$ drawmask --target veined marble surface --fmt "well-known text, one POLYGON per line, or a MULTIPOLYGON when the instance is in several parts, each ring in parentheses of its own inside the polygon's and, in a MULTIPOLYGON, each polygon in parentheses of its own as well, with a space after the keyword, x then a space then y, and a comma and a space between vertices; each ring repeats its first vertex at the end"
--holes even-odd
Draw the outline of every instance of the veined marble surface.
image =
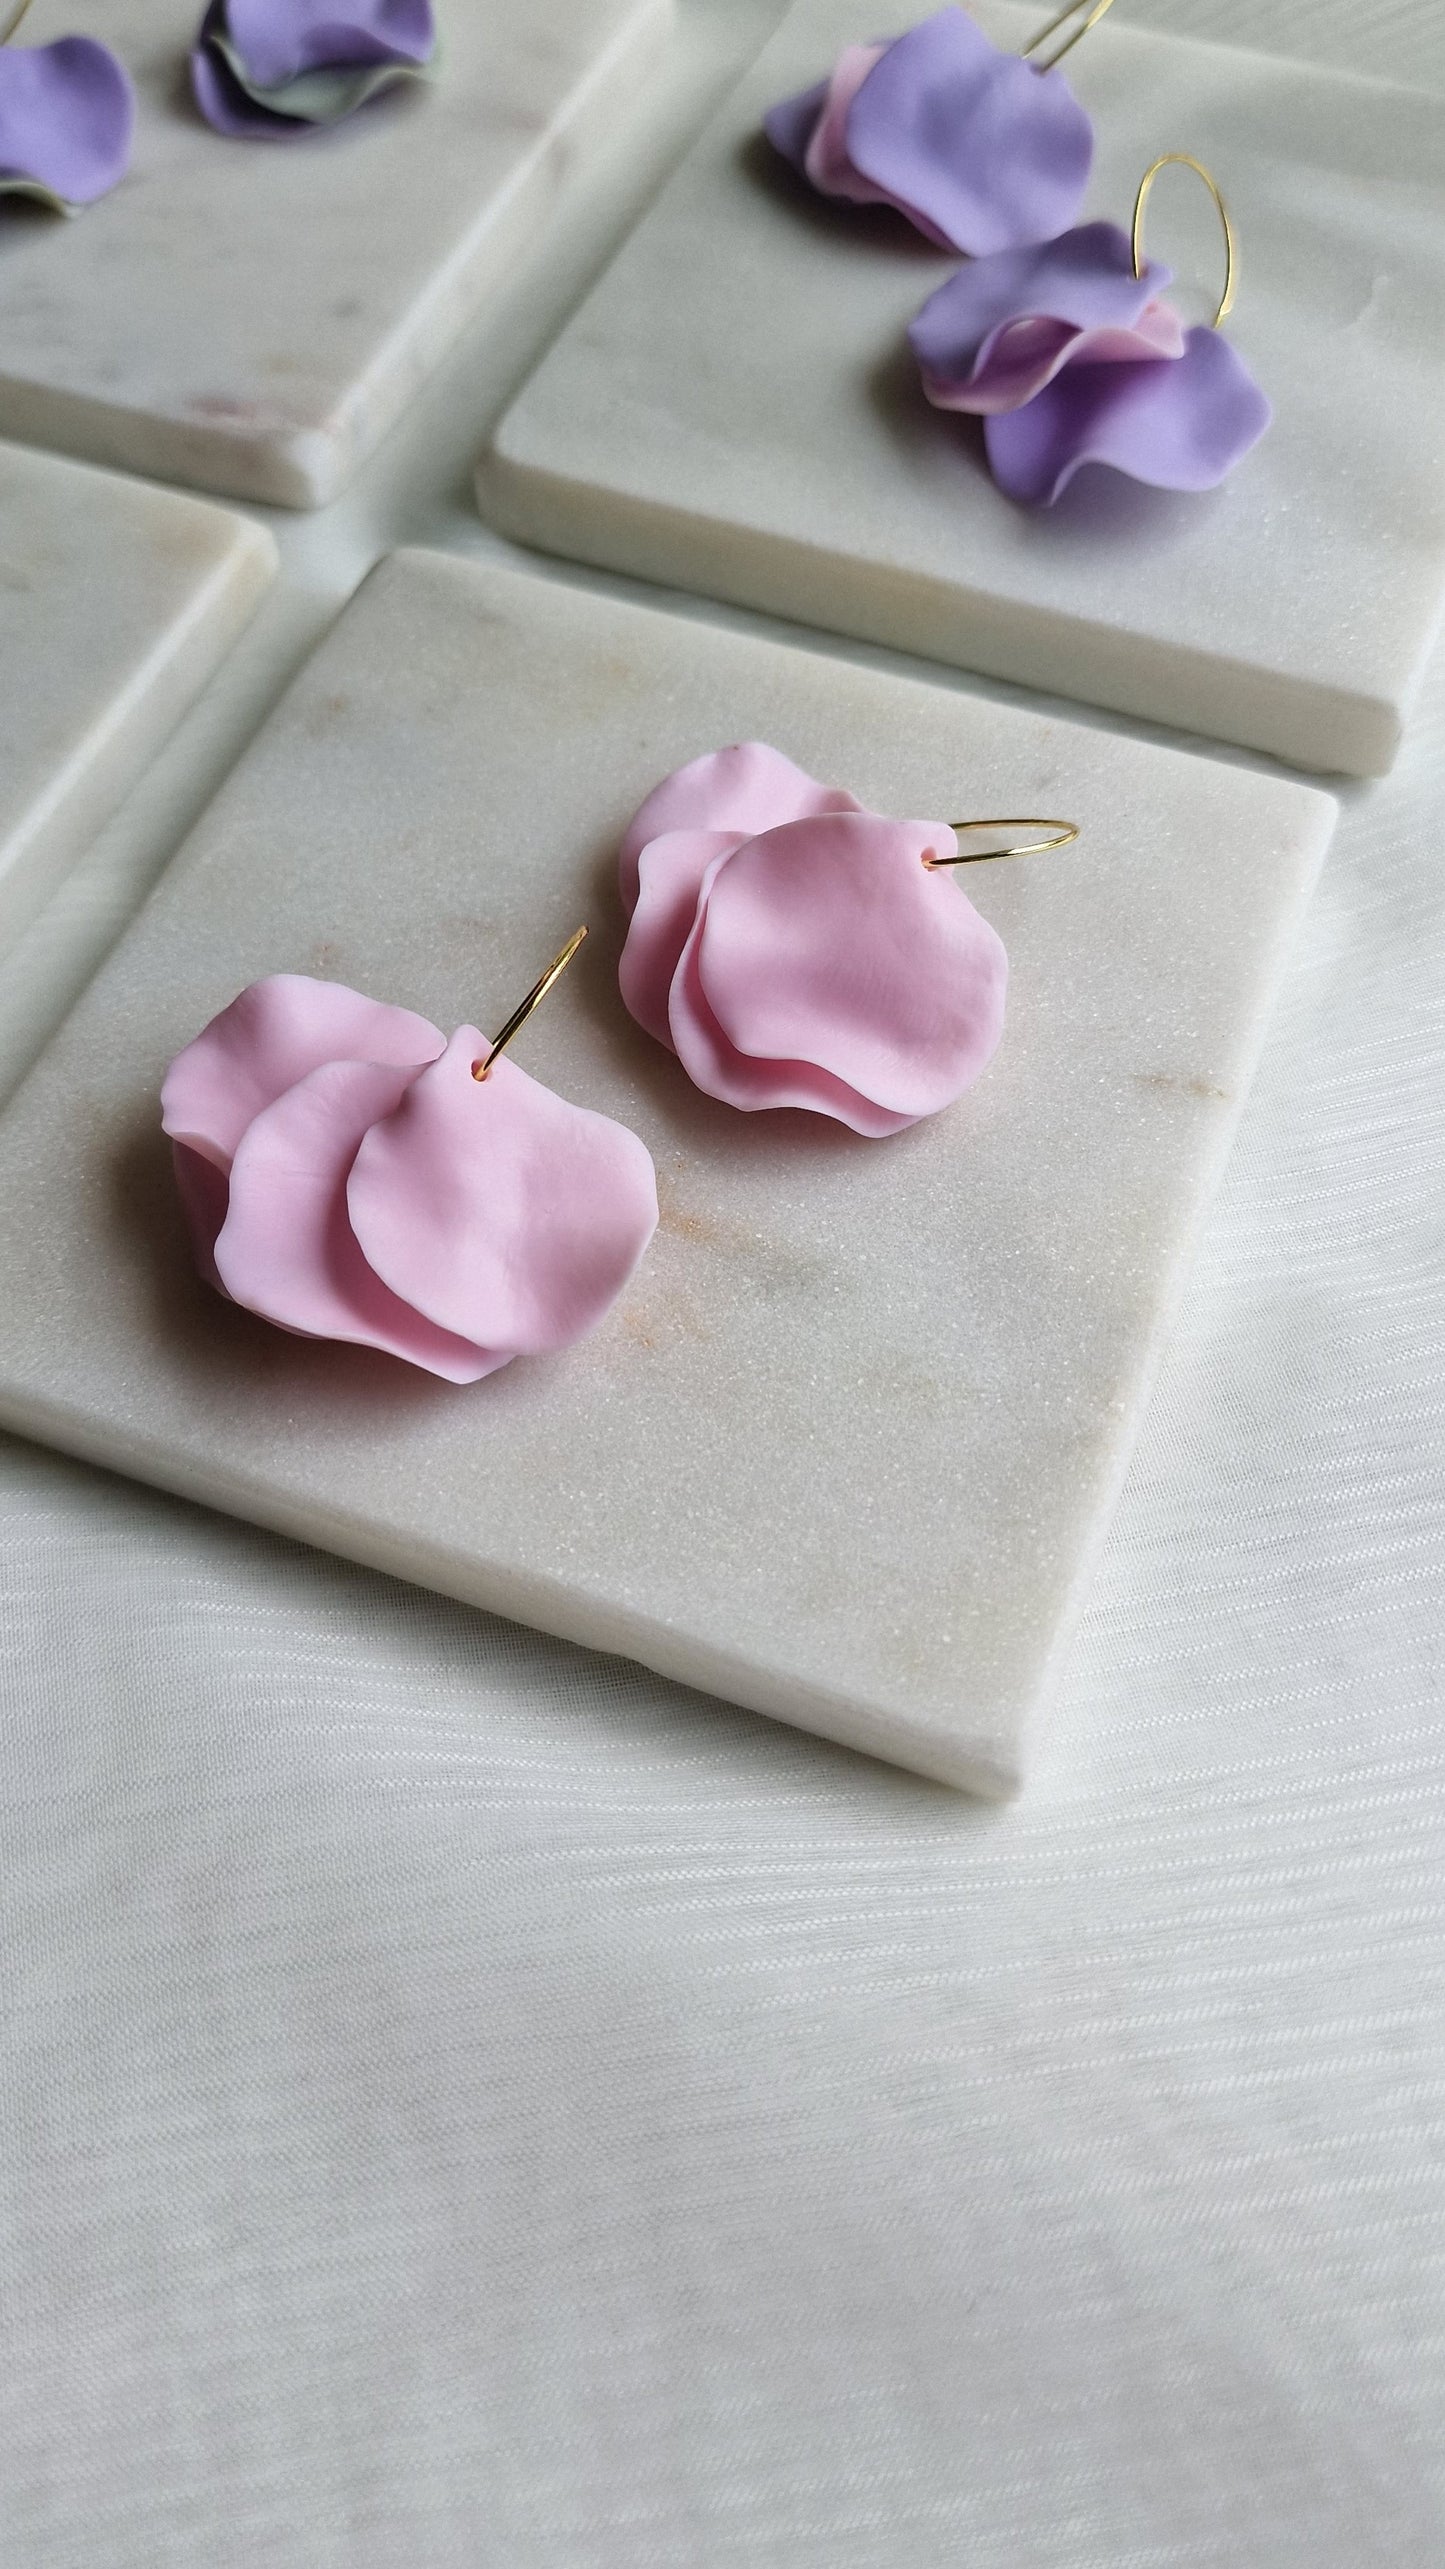
POLYGON ((27 45, 78 32, 109 42, 136 81, 140 105, 132 169, 118 188, 73 224, 7 211, 0 232, 0 431, 111 464, 242 497, 309 509, 336 494, 469 324, 556 200, 578 158, 608 141, 669 36, 671 0, 442 0, 443 73, 327 132, 285 145, 228 141, 207 128, 190 100, 185 68, 201 0, 37 0, 22 33, 27 45))
MULTIPOLYGON (((480 472, 483 511, 508 532, 551 549, 1270 752, 1304 767, 1373 774, 1390 766, 1445 598, 1445 127, 1429 95, 1106 21, 1069 57, 1069 76, 1097 123, 1099 152, 1085 213, 1128 224, 1139 178, 1158 152, 1186 148, 1214 168, 1239 226, 1242 288, 1228 330, 1276 404, 1275 428, 1218 493, 1165 495, 1089 470, 1052 512, 1021 511, 987 477, 978 427, 928 408, 902 334, 923 299, 958 265, 887 214, 823 203, 786 172, 759 133, 764 108, 819 76, 861 25, 855 0, 800 0, 555 346, 503 424, 480 472)), ((1149 248, 1181 271, 1190 318, 1212 312, 1223 253, 1205 195, 1175 172, 1150 203, 1149 248)), ((1036 9, 983 0, 976 14, 1002 42, 1020 46, 1040 23, 1036 9)))
POLYGON ((310 664, 0 1124, 0 1419, 26 1433, 964 1786, 1011 1790, 1112 1506, 1199 1215, 1224 1161, 1292 930, 1330 834, 1335 804, 1319 791, 509 572, 414 552, 381 568, 310 664), (192 1277, 156 1106, 165 1062, 244 983, 270 970, 309 970, 456 1022, 499 1023, 581 918, 594 938, 525 1037, 525 1066, 566 1095, 635 1126, 658 1163, 663 1227, 619 1309, 585 1346, 458 1391, 373 1353, 294 1340, 225 1305, 192 1277), (758 735, 885 811, 1064 811, 1084 827, 1069 855, 970 870, 969 887, 1011 952, 1010 1014, 1002 1050, 980 1086, 950 1111, 885 1144, 799 1114, 739 1116, 692 1090, 675 1060, 630 1023, 617 996, 616 838, 644 791, 685 757, 758 735))
POLYGON ((265 528, 224 508, 11 447, 0 447, 0 941, 15 937, 35 915, 208 681, 252 614, 274 575, 277 549, 265 528))

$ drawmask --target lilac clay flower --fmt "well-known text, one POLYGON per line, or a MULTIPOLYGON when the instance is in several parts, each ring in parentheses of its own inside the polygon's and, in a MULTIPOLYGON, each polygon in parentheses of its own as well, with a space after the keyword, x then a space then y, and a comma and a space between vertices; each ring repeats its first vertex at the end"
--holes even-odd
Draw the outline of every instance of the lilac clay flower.
POLYGON ((1052 243, 977 260, 954 276, 925 303, 908 331, 927 397, 937 407, 982 415, 989 463, 997 483, 1012 498, 1033 505, 1052 505, 1085 463, 1103 463, 1141 482, 1172 490, 1200 491, 1216 487, 1263 435, 1273 417, 1269 403, 1237 353, 1214 327, 1185 328, 1173 308, 1161 299, 1171 273, 1150 260, 1136 279, 1130 239, 1112 223, 1096 222, 1071 231, 1052 243))
POLYGON ((937 245, 979 256, 1054 237, 1072 221, 1082 203, 1092 164, 1094 129, 1058 70, 1039 70, 1018 56, 999 50, 960 7, 948 6, 895 40, 848 47, 827 80, 771 109, 764 122, 771 143, 823 193, 860 203, 892 205, 937 245))
POLYGON ((192 86, 201 113, 218 132, 234 138, 286 140, 338 122, 388 88, 428 76, 437 48, 431 0, 211 0, 191 56, 192 86))
POLYGON ((87 38, 71 37, 37 48, 0 48, 0 192, 28 195, 68 214, 98 199, 116 184, 128 167, 135 119, 135 96, 125 69, 107 47, 87 38))

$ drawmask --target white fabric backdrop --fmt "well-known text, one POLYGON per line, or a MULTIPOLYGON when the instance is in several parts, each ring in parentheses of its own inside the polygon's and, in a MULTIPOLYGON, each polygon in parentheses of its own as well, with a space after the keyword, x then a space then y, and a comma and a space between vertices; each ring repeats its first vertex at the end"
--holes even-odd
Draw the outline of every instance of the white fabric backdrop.
MULTIPOLYGON (((6 2026, 0 2064, 0 2554, 9 2569, 714 2569, 1206 2569, 1364 2569, 1445 2559, 1445 1732, 1441 1667, 1445 1382, 1445 656, 1395 779, 1351 798, 1033 1786, 1018 1807, 991 1813, 724 1707, 12 1444, 0 1448, 0 1861, 6 2026)), ((186 741, 2 980, 15 1025, 55 1006, 155 861, 157 811, 178 821, 300 634, 299 608, 186 741)), ((1445 86, 1445 12, 1348 0, 1163 0, 1140 14, 1445 86)), ((456 493, 480 411, 439 430, 433 516, 395 503, 406 461, 330 529, 288 533, 293 587, 334 588, 389 531, 484 545, 456 493)), ((691 20, 695 83, 716 74, 718 12, 691 20)))

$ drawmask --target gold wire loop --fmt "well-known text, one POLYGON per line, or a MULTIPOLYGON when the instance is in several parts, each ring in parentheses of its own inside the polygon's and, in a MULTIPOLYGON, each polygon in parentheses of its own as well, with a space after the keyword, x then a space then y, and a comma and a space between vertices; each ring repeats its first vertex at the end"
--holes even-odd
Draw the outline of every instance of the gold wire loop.
POLYGON ((1052 55, 1035 67, 1045 71, 1054 68, 1099 22, 1113 5, 1113 0, 1068 0, 1068 4, 1057 13, 1022 50, 1020 59, 1028 60, 1071 20, 1082 15, 1082 23, 1060 44, 1052 55))
POLYGON ((32 4, 32 0, 19 0, 19 5, 14 12, 0 37, 0 47, 8 44, 20 27, 32 4))
POLYGON ((1163 169, 1176 164, 1192 170, 1208 189, 1219 215, 1225 241, 1226 265, 1224 288, 1211 327, 1218 329, 1233 307, 1236 295, 1238 256, 1235 230, 1219 186, 1209 169, 1190 153, 1170 152, 1157 157, 1141 180, 1135 203, 1131 239, 1134 278, 1143 279, 1143 233, 1146 204, 1154 182, 1163 169))
POLYGON ((484 1082, 496 1060, 510 1044, 574 958, 590 931, 584 923, 554 958, 496 1037, 484 1060, 473 1066, 473 1078, 479 1082, 484 1082))
POLYGON ((953 821, 947 825, 959 836, 981 830, 1043 830, 1051 835, 1014 846, 978 851, 960 851, 952 857, 941 857, 925 852, 921 862, 932 871, 956 865, 978 863, 1023 856, 1060 849, 1077 841, 1081 834, 1081 825, 1071 821, 1030 816, 1010 816, 997 818, 953 821))

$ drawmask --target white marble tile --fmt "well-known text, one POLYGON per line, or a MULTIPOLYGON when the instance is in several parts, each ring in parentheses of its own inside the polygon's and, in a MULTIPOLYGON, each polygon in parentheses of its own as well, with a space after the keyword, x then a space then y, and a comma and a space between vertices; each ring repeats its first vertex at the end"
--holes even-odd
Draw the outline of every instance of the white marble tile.
POLYGON ((672 21, 671 0, 457 0, 441 9, 444 76, 378 104, 332 132, 287 145, 236 142, 214 135, 191 106, 184 69, 202 0, 38 0, 23 30, 27 44, 79 32, 110 42, 136 80, 140 108, 132 170, 116 191, 72 223, 0 216, 0 432, 202 488, 287 506, 315 507, 335 495, 480 310, 551 205, 578 156, 606 142, 634 101, 672 21))
POLYGON ((1318 791, 495 569, 414 553, 383 565, 311 663, 0 1123, 0 1420, 66 1448, 960 1784, 1010 1789, 1112 1505, 1198 1217, 1227 1153, 1286 946, 1334 821, 1318 791), (166 1059, 248 979, 282 967, 343 979, 452 1023, 499 1021, 581 916, 595 936, 525 1039, 526 1066, 565 1094, 632 1123, 655 1153, 664 1211, 661 1232, 627 1297, 592 1341, 459 1392, 376 1355, 290 1339, 215 1299, 192 1278, 157 1117, 166 1059), (1012 970, 1009 1028, 987 1078, 953 1110, 884 1145, 800 1115, 738 1116, 700 1095, 619 1006, 614 845, 622 821, 659 774, 710 745, 757 733, 886 810, 1064 810, 1085 827, 1077 852, 973 871, 970 888, 1006 938, 1012 970))
MULTIPOLYGON (((882 215, 822 205, 785 174, 757 133, 764 107, 821 73, 844 39, 878 30, 854 0, 801 0, 523 391, 481 467, 482 508, 504 529, 541 546, 1272 752, 1303 766, 1373 774, 1389 766, 1445 595, 1445 127, 1432 97, 1105 21, 1070 58, 1071 77, 1098 124, 1099 150, 1087 211, 1128 223, 1138 178, 1159 151, 1185 147, 1214 166, 1239 223, 1243 283, 1230 332, 1277 405, 1275 429, 1218 494, 1169 496, 1088 472, 1052 513, 1019 511, 986 477, 976 428, 928 409, 902 338, 906 321, 955 264, 882 215)), ((1199 278, 1199 310, 1222 257, 1208 201, 1180 178, 1151 207, 1150 246, 1199 278)), ((1040 14, 1005 0, 980 0, 978 14, 1001 41, 1020 44, 1040 14)))
POLYGON ((267 530, 229 510, 12 447, 0 447, 0 940, 9 941, 32 918, 193 702, 253 612, 274 574, 277 550, 267 530))

